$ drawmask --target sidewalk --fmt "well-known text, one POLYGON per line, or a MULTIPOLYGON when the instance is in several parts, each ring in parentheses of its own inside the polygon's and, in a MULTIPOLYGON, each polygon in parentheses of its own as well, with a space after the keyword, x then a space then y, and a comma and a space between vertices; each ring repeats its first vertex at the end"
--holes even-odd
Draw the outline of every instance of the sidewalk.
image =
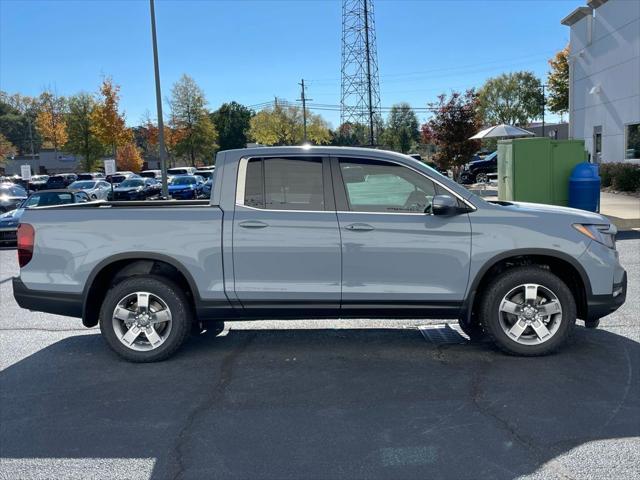
POLYGON ((600 213, 606 216, 617 226, 619 230, 629 230, 635 228, 640 228, 640 198, 626 195, 601 192, 600 203, 600 213))

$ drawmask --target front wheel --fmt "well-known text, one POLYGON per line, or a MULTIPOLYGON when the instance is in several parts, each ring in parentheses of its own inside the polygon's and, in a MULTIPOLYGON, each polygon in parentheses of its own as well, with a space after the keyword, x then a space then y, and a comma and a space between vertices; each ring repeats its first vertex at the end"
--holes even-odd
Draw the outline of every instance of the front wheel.
POLYGON ((562 346, 571 333, 576 321, 576 306, 572 293, 563 281, 551 272, 540 267, 529 266, 510 269, 498 275, 487 287, 480 303, 480 312, 482 323, 490 337, 498 347, 507 353, 526 356, 535 356, 549 354, 562 346))
POLYGON ((185 341, 190 331, 193 320, 192 310, 184 293, 173 281, 162 277, 148 275, 129 278, 117 284, 108 291, 101 308, 100 319, 100 329, 109 346, 120 356, 132 362, 151 362, 163 360, 172 355, 185 341))

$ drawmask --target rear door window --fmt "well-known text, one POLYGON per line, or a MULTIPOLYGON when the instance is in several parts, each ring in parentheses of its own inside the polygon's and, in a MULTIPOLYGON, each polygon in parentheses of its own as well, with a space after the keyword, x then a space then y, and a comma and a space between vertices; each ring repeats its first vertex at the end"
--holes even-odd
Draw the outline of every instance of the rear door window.
POLYGON ((252 159, 248 162, 246 171, 244 204, 256 208, 262 208, 274 210, 295 210, 318 211, 325 210, 322 162, 322 158, 308 158, 274 158, 252 159))

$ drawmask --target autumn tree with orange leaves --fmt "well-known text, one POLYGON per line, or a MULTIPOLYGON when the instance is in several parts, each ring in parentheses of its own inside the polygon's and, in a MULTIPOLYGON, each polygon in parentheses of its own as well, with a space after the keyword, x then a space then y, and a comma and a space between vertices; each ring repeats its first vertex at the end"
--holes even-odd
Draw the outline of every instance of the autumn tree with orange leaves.
POLYGON ((36 118, 36 127, 38 131, 43 139, 43 144, 49 148, 53 148, 56 153, 67 142, 68 136, 66 130, 67 126, 65 117, 66 113, 66 100, 49 91, 45 91, 40 95, 39 100, 40 108, 36 118))
POLYGON ((143 159, 137 146, 132 142, 128 142, 117 149, 116 161, 118 168, 123 171, 139 172, 143 165, 143 159))
POLYGON ((112 154, 116 159, 117 169, 125 169, 119 164, 118 155, 118 148, 123 147, 132 142, 132 136, 130 130, 126 127, 124 115, 119 112, 119 93, 120 87, 112 82, 112 78, 105 78, 102 83, 99 90, 99 101, 92 113, 92 128, 95 135, 101 143, 111 149, 112 154))
MULTIPOLYGON (((185 138, 186 134, 185 130, 175 126, 175 122, 171 121, 169 125, 165 124, 164 127, 164 137, 165 149, 167 153, 170 167, 173 164, 176 153, 176 146, 185 138)), ((158 137, 159 127, 148 118, 144 126, 147 133, 147 141, 150 147, 157 149, 159 140, 158 137)))

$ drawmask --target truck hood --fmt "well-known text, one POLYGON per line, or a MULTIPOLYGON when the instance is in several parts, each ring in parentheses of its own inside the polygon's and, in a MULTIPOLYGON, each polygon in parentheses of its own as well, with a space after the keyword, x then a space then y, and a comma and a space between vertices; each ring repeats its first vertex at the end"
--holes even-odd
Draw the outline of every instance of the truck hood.
POLYGON ((490 202, 503 208, 524 213, 528 212, 542 214, 546 215, 553 214, 567 217, 571 222, 589 224, 611 224, 610 220, 604 216, 597 213, 587 211, 573 208, 552 205, 523 202, 490 202))

